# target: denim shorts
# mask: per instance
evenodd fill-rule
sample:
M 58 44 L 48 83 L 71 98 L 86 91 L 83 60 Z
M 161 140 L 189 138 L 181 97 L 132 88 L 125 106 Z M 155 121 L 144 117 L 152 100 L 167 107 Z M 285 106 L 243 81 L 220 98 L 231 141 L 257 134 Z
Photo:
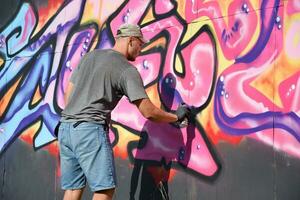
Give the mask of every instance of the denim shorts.
M 95 123 L 83 122 L 74 128 L 74 123 L 62 122 L 59 127 L 58 137 L 60 153 L 61 175 L 61 186 L 63 190 L 81 189 L 85 187 L 87 182 L 92 192 L 115 188 L 116 186 L 116 178 L 113 153 L 111 144 L 108 135 L 108 129 L 106 125 L 97 124 Z

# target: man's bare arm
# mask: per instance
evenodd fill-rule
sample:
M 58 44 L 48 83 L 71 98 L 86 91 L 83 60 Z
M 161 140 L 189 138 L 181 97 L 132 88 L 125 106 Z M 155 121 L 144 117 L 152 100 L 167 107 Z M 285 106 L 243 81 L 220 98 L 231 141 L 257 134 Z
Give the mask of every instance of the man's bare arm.
M 144 99 L 140 99 L 133 102 L 138 108 L 142 115 L 146 118 L 152 121 L 159 122 L 168 122 L 166 123 L 176 122 L 178 119 L 176 115 L 175 114 L 166 112 L 158 108 L 152 103 L 150 99 L 146 99 L 146 98 Z

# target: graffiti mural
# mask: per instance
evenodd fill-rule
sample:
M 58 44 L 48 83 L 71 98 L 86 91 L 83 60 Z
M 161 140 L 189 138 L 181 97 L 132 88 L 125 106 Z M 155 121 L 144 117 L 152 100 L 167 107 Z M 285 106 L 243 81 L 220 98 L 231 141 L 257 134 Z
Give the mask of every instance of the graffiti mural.
M 45 148 L 57 155 L 58 149 L 54 130 L 59 120 L 61 111 L 65 105 L 63 98 L 69 78 L 83 56 L 94 49 L 111 48 L 114 43 L 114 36 L 119 25 L 127 22 L 139 24 L 144 34 L 151 41 L 143 47 L 142 53 L 134 63 L 141 75 L 148 95 L 155 105 L 169 111 L 175 110 L 182 101 L 191 105 L 193 114 L 188 127 L 179 129 L 169 124 L 157 124 L 143 118 L 136 107 L 123 98 L 113 112 L 110 130 L 110 137 L 114 147 L 115 156 L 124 159 L 129 159 L 134 165 L 133 177 L 140 172 L 142 166 L 147 166 L 148 172 L 158 177 L 155 184 L 165 184 L 179 169 L 204 179 L 215 180 L 222 168 L 219 156 L 214 147 L 220 142 L 226 142 L 232 145 L 237 145 L 246 137 L 252 138 L 259 142 L 300 159 L 300 3 L 296 0 L 283 1 L 277 0 L 244 0 L 212 1 L 193 0 L 189 1 L 157 0 L 104 1 L 86 0 L 58 1 L 48 0 L 46 5 L 25 1 L 20 2 L 14 17 L 0 29 L 0 150 L 2 154 L 18 138 L 32 145 L 34 149 Z M 135 194 L 137 180 L 132 178 L 131 194 Z M 161 165 L 166 170 L 161 173 Z

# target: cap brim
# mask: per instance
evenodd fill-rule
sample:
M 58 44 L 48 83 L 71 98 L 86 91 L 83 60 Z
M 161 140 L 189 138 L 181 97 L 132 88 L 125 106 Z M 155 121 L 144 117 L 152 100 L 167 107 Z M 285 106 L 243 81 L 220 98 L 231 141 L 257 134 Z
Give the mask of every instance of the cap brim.
M 144 43 L 149 43 L 150 40 L 147 39 L 142 36 L 129 35 L 123 34 L 124 35 L 119 34 L 121 35 L 116 35 L 115 38 L 117 39 L 123 37 L 136 37 L 137 38 Z
M 149 43 L 149 40 L 143 37 L 139 37 L 140 40 L 145 44 L 145 43 Z

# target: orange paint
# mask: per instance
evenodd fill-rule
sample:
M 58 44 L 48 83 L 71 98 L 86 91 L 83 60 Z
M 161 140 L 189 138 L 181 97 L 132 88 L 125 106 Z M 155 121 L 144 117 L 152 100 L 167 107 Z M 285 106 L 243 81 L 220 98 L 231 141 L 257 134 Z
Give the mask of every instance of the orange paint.
M 221 130 L 218 126 L 214 118 L 213 109 L 213 103 L 211 103 L 206 109 L 201 112 L 201 116 L 199 117 L 198 118 L 199 123 L 201 123 L 205 131 L 205 132 L 213 145 L 215 145 L 223 141 L 236 145 L 240 143 L 243 137 L 244 136 L 234 136 L 227 134 L 226 134 L 223 132 Z
M 147 93 L 151 101 L 156 107 L 160 108 L 161 104 L 160 97 L 159 99 L 159 94 L 157 88 L 158 88 L 157 84 L 155 84 L 151 86 L 146 89 L 146 93 Z
M 0 60 L 0 69 L 4 63 L 4 61 L 1 57 Z
M 275 103 L 274 100 L 274 80 L 275 66 L 273 65 L 274 66 L 270 66 L 270 68 L 263 73 L 254 80 L 250 85 L 257 89 L 259 91 L 267 97 L 270 101 Z M 281 106 L 281 102 L 277 100 L 277 105 Z
M 185 17 L 185 10 L 186 4 L 185 6 L 186 2 L 187 1 L 177 1 L 177 12 L 183 17 Z
M 24 131 L 23 132 L 20 136 L 19 138 L 27 143 L 32 144 L 33 144 L 33 139 L 35 135 L 39 129 L 41 125 L 41 121 L 40 120 L 36 122 L 29 127 Z
M 144 48 L 143 47 L 142 52 L 144 52 L 149 50 L 153 48 L 156 48 L 160 46 L 160 47 L 165 48 L 166 46 L 166 38 L 162 37 L 159 38 L 152 42 Z
M 205 128 L 206 133 L 209 133 L 208 136 L 209 137 L 211 142 L 215 145 L 221 142 L 221 141 L 225 141 L 232 144 L 236 145 L 240 143 L 243 138 L 243 136 L 233 136 L 223 133 L 222 131 L 213 129 L 210 122 L 209 121 Z
M 13 95 L 14 95 L 16 89 L 19 84 L 22 77 L 22 75 L 9 89 L 5 94 L 1 100 L 0 101 L 0 116 L 2 116 L 5 111 L 6 108 L 8 108 L 8 105 L 11 100 Z
M 58 156 L 59 154 L 59 150 L 58 141 L 55 141 L 50 144 L 44 147 L 44 149 L 48 151 L 51 155 Z
M 291 63 L 290 61 L 285 54 L 282 53 L 270 68 L 271 69 L 267 70 L 254 80 L 251 84 L 251 85 L 267 97 L 268 97 L 270 101 L 277 105 L 277 106 L 282 107 L 282 103 L 280 97 L 278 88 L 279 88 L 280 83 L 299 71 L 299 63 Z
M 146 170 L 150 175 L 151 173 L 152 178 L 153 178 L 156 185 L 159 185 L 162 181 L 165 182 L 169 181 L 170 170 L 165 169 L 163 166 L 148 166 L 147 165 Z
M 174 169 L 170 169 L 169 176 L 169 182 L 173 181 L 174 178 L 177 172 L 178 171 Z
M 34 95 L 31 102 L 31 105 L 33 105 L 37 103 L 41 100 L 42 96 L 41 96 L 39 84 L 37 87 Z
M 128 154 L 127 147 L 129 142 L 133 141 L 137 141 L 141 138 L 139 136 L 134 134 L 129 131 L 118 125 L 113 125 L 113 127 L 117 129 L 117 133 L 119 138 L 118 141 L 117 145 L 113 148 L 114 151 L 114 155 L 117 157 L 119 157 L 124 160 L 128 158 Z
M 153 7 L 151 6 L 148 11 L 144 18 L 143 17 L 143 22 L 142 20 L 141 25 L 143 25 L 147 23 L 151 23 L 150 22 L 155 20 L 155 17 L 153 15 Z
M 38 8 L 38 17 L 39 15 L 38 23 L 37 27 L 35 31 L 37 32 L 43 27 L 44 27 L 48 20 L 55 15 L 55 14 L 62 5 L 63 1 L 64 0 L 48 0 L 47 6 L 42 6 Z
M 125 151 L 123 146 L 125 145 L 119 145 L 120 141 L 113 149 L 115 157 L 118 157 L 124 160 L 126 160 L 128 157 L 128 155 L 127 151 Z

